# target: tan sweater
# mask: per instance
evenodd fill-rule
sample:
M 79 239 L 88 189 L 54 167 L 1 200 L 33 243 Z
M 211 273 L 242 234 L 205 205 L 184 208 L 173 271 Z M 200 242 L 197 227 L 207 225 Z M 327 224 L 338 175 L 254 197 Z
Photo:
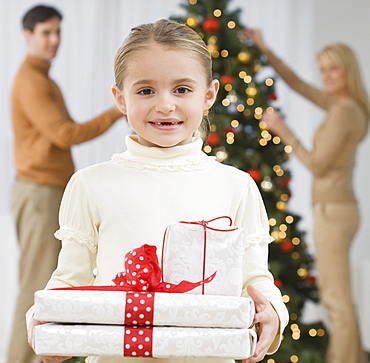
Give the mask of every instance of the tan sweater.
M 76 123 L 70 117 L 60 90 L 56 83 L 48 77 L 50 63 L 41 59 L 28 55 L 15 78 L 11 96 L 11 106 L 14 134 L 16 177 L 23 180 L 40 184 L 64 187 L 67 183 L 74 171 L 74 166 L 71 153 L 71 146 L 93 139 L 107 130 L 122 115 L 117 109 L 112 109 L 102 114 L 90 121 L 82 124 Z
M 270 51 L 266 53 L 270 63 L 276 71 L 289 86 L 306 98 L 327 111 L 327 115 L 314 135 L 312 151 L 307 151 L 291 130 L 287 126 L 280 136 L 284 143 L 291 145 L 295 154 L 300 160 L 313 173 L 313 186 L 312 195 L 313 202 L 355 202 L 355 197 L 352 184 L 356 153 L 359 142 L 365 137 L 368 129 L 368 119 L 361 107 L 354 101 L 347 101 L 340 103 L 333 103 L 328 94 L 304 82 Z

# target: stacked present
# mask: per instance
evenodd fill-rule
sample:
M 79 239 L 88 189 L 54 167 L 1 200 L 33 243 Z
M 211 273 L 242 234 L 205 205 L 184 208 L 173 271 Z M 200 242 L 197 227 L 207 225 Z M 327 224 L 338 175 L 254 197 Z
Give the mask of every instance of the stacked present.
M 206 222 L 189 223 L 179 222 L 168 227 L 165 234 L 162 262 L 163 269 L 159 266 L 155 246 L 144 245 L 125 255 L 125 271 L 118 274 L 113 281 L 115 286 L 92 286 L 38 291 L 35 295 L 35 320 L 53 322 L 37 326 L 34 331 L 34 350 L 38 355 L 85 356 L 90 355 L 168 358 L 175 357 L 197 357 L 243 359 L 253 355 L 257 339 L 255 331 L 251 329 L 254 313 L 254 305 L 252 300 L 240 296 L 242 279 L 243 243 L 241 230 L 236 228 L 210 228 Z

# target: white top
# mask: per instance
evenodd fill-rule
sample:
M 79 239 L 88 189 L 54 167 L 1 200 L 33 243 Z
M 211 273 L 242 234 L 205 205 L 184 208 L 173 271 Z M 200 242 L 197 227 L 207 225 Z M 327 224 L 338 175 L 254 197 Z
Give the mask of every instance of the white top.
M 165 228 L 170 224 L 182 221 L 208 220 L 221 216 L 230 216 L 235 225 L 244 229 L 245 247 L 245 255 L 244 288 L 253 280 L 253 285 L 271 301 L 280 317 L 282 331 L 288 321 L 287 310 L 281 298 L 280 292 L 273 283 L 273 278 L 268 269 L 268 244 L 272 239 L 269 234 L 269 224 L 262 198 L 255 183 L 249 174 L 233 167 L 224 165 L 202 152 L 202 140 L 194 138 L 192 143 L 170 148 L 147 147 L 139 144 L 135 136 L 126 137 L 127 151 L 113 156 L 113 160 L 88 167 L 75 173 L 68 184 L 60 207 L 60 228 L 56 233 L 56 237 L 62 240 L 62 249 L 59 257 L 58 266 L 45 288 L 91 284 L 94 267 L 96 275 L 95 285 L 112 285 L 111 281 L 117 273 L 124 270 L 124 257 L 127 252 L 146 243 L 157 246 L 159 260 Z M 135 363 L 152 362 L 151 358 L 105 358 L 91 357 L 90 362 L 131 362 Z M 157 359 L 156 362 L 210 362 L 210 360 L 192 358 L 188 360 L 170 359 Z M 279 345 L 279 336 L 269 350 L 274 352 Z M 229 360 L 216 360 L 220 362 L 234 362 Z

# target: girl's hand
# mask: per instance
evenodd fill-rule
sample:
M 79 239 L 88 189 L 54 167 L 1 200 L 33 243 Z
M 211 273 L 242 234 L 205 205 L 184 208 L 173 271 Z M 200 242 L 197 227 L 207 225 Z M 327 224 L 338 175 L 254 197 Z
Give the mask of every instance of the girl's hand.
M 268 51 L 268 48 L 264 41 L 261 33 L 259 29 L 256 29 L 248 28 L 243 31 L 246 37 L 253 41 L 254 44 L 259 48 L 262 53 L 264 53 Z
M 261 120 L 265 122 L 269 130 L 276 135 L 280 135 L 281 133 L 287 126 L 286 126 L 282 116 L 281 116 L 280 112 L 276 111 L 275 111 L 271 113 L 264 113 Z
M 256 313 L 254 319 L 254 324 L 258 324 L 257 334 L 258 338 L 257 344 L 255 352 L 253 356 L 243 361 L 243 363 L 251 363 L 260 362 L 265 356 L 268 350 L 275 339 L 279 331 L 279 318 L 276 312 L 268 300 L 257 290 L 251 285 L 248 285 L 247 290 L 249 295 L 255 303 Z
M 40 356 L 40 357 L 44 363 L 61 363 L 65 360 L 73 357 L 70 356 L 68 357 L 56 356 Z M 48 322 L 42 322 L 32 318 L 28 331 L 28 342 L 31 347 L 32 347 L 33 335 L 33 333 L 35 326 L 47 323 Z

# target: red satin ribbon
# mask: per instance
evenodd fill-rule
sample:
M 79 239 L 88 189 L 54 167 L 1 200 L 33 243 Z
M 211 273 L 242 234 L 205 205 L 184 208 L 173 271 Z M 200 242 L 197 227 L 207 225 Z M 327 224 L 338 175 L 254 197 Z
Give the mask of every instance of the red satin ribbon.
M 205 220 L 199 221 L 195 221 L 191 222 L 185 221 L 179 221 L 179 223 L 188 224 L 192 224 L 199 225 L 203 226 L 203 273 L 202 275 L 203 279 L 202 281 L 206 280 L 205 279 L 205 271 L 206 257 L 207 235 L 207 229 L 214 230 L 212 231 L 228 232 L 237 230 L 238 228 L 236 227 L 228 229 L 221 229 L 210 227 L 208 224 L 211 222 L 221 219 L 225 218 L 229 220 L 229 226 L 233 225 L 232 224 L 232 219 L 228 216 L 222 216 L 206 221 Z M 162 267 L 162 280 L 163 278 L 163 270 L 164 252 L 165 236 L 166 238 L 167 228 L 164 235 L 164 237 L 162 247 L 161 265 Z M 204 284 L 202 284 L 202 294 L 204 294 Z M 216 272 L 215 273 L 210 276 L 214 276 Z
M 125 271 L 118 273 L 113 280 L 115 286 L 80 286 L 56 288 L 52 290 L 81 290 L 104 291 L 122 291 L 155 292 L 182 293 L 190 291 L 197 287 L 210 282 L 214 279 L 216 272 L 199 282 L 191 282 L 184 280 L 177 284 L 170 283 L 161 281 L 162 277 L 162 270 L 159 265 L 155 247 L 145 244 L 140 247 L 128 252 L 125 256 Z

